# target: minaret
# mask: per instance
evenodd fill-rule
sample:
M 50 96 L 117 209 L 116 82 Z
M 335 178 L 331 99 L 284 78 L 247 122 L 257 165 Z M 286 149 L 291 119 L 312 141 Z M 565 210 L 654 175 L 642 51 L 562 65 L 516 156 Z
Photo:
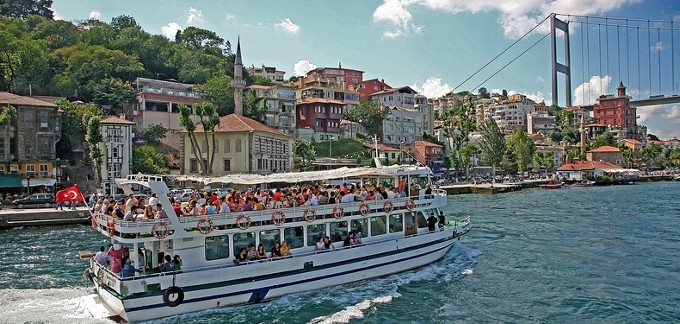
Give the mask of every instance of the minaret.
M 585 130 L 585 115 L 586 111 L 584 108 L 581 112 L 580 130 L 581 150 L 581 156 L 585 156 L 586 143 Z
M 237 46 L 236 57 L 234 63 L 234 76 L 232 82 L 232 86 L 234 94 L 234 114 L 239 115 L 243 115 L 243 92 L 246 86 L 245 81 L 242 77 L 244 75 L 242 74 L 243 68 L 241 55 L 240 42 L 240 35 L 237 41 Z

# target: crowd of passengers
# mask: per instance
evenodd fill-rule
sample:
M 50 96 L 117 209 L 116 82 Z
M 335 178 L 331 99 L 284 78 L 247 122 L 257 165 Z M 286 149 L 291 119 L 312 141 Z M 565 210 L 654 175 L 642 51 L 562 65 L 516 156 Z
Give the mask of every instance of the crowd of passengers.
M 345 184 L 327 188 L 322 185 L 309 185 L 305 187 L 294 186 L 275 190 L 249 189 L 243 191 L 231 190 L 224 196 L 218 196 L 216 192 L 204 191 L 195 191 L 186 203 L 175 197 L 169 197 L 176 215 L 181 216 L 196 216 L 222 213 L 251 211 L 302 206 L 313 206 L 320 205 L 389 199 L 411 196 L 423 192 L 427 198 L 432 194 L 432 189 L 428 183 L 422 191 L 419 184 L 413 182 L 410 186 L 406 186 L 406 180 L 402 178 L 397 186 Z M 131 193 L 126 199 L 115 200 L 112 196 L 105 199 L 97 199 L 93 194 L 89 199 L 89 205 L 94 212 L 111 216 L 115 219 L 130 221 L 168 218 L 167 213 L 163 208 L 155 193 L 149 197 L 148 202 L 143 199 L 138 199 Z
M 100 251 L 95 254 L 94 258 L 97 263 L 109 270 L 116 275 L 123 278 L 133 277 L 137 273 L 142 273 L 146 272 L 145 266 L 135 267 L 135 262 L 131 260 L 130 252 L 128 247 L 120 244 L 109 244 L 108 250 L 103 246 L 100 247 Z M 181 272 L 181 267 L 184 263 L 178 254 L 173 257 L 169 255 L 165 255 L 163 263 L 159 264 L 158 268 L 159 272 Z M 137 255 L 138 256 L 137 265 L 144 265 L 144 251 L 140 248 Z

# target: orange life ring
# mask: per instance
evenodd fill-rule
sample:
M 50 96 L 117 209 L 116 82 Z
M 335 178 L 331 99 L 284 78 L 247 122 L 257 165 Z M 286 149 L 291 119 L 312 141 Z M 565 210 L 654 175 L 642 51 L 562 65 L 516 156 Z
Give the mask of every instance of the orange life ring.
M 342 219 L 344 216 L 344 208 L 343 208 L 338 205 L 336 205 L 333 209 L 333 216 L 337 219 Z
M 200 233 L 205 234 L 212 232 L 213 228 L 213 224 L 211 219 L 208 218 L 204 218 L 198 221 L 196 229 L 200 232 Z
M 244 230 L 248 229 L 249 228 L 251 224 L 251 220 L 250 217 L 247 216 L 242 214 L 236 218 L 236 223 L 239 229 Z
M 393 209 L 393 203 L 391 201 L 387 200 L 386 200 L 383 205 L 383 209 L 385 213 L 390 213 Z
M 370 209 L 369 205 L 365 202 L 364 202 L 360 205 L 359 210 L 360 214 L 364 216 L 368 215 Z
M 97 230 L 98 229 L 97 216 L 93 214 L 91 217 L 91 221 L 93 229 Z
M 271 220 L 276 226 L 280 226 L 281 224 L 285 223 L 286 218 L 284 213 L 280 211 L 276 211 L 272 213 Z
M 412 199 L 408 198 L 405 203 L 405 205 L 406 209 L 410 211 L 414 209 L 415 207 L 415 203 Z
M 305 220 L 310 223 L 314 221 L 316 218 L 316 212 L 314 209 L 310 208 L 309 208 L 305 210 L 303 215 Z M 311 218 L 310 216 L 311 214 Z
M 151 231 L 155 238 L 160 240 L 166 238 L 169 234 L 169 228 L 166 222 L 161 221 L 154 224 Z
M 115 234 L 115 223 L 113 219 L 109 219 L 107 222 L 107 226 L 109 234 L 109 236 L 114 236 Z

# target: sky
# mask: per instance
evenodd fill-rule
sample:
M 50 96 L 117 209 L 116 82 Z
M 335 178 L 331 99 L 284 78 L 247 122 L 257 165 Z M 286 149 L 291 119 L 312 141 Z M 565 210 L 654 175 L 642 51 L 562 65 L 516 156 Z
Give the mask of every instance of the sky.
M 410 86 L 428 97 L 436 97 L 450 91 L 475 90 L 481 85 L 492 92 L 522 93 L 536 101 L 552 104 L 550 38 L 543 38 L 549 30 L 548 21 L 541 22 L 551 13 L 562 14 L 557 18 L 570 22 L 570 41 L 572 104 L 593 104 L 600 94 L 614 94 L 620 81 L 628 87 L 627 93 L 635 99 L 661 94 L 669 96 L 680 93 L 680 0 L 532 0 L 510 1 L 486 0 L 300 0 L 293 1 L 179 0 L 112 1 L 96 0 L 54 0 L 53 9 L 57 18 L 69 21 L 96 19 L 107 22 L 118 15 L 130 15 L 148 32 L 173 38 L 177 30 L 192 26 L 211 30 L 234 44 L 240 35 L 244 66 L 273 66 L 286 72 L 286 78 L 304 73 L 313 67 L 343 67 L 364 71 L 364 79 L 383 79 L 391 86 Z M 638 123 L 648 126 L 648 132 L 663 138 L 680 137 L 680 104 L 640 107 Z M 559 74 L 558 105 L 565 106 L 564 77 Z M 559 63 L 564 63 L 564 35 L 557 37 Z M 575 16 L 632 18 L 652 21 L 585 18 Z M 513 46 L 491 63 L 492 59 L 515 42 Z M 521 37 L 538 25 L 527 37 Z

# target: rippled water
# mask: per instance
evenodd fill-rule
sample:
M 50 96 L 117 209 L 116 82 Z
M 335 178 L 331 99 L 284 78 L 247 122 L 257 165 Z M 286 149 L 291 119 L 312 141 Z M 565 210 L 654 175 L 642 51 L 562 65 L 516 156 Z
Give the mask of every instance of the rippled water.
M 264 304 L 218 309 L 158 320 L 154 323 L 219 323 L 223 322 L 274 323 L 308 322 L 325 323 L 367 322 L 371 323 L 424 322 L 673 322 L 680 322 L 680 181 L 626 186 L 541 190 L 535 189 L 500 195 L 464 195 L 450 197 L 450 212 L 473 217 L 474 229 L 442 261 L 420 269 L 378 279 L 292 295 Z M 86 311 L 92 291 L 81 276 L 86 264 L 75 257 L 77 251 L 94 249 L 108 241 L 86 226 L 58 226 L 0 230 L 0 322 L 51 322 L 88 323 L 101 322 Z

